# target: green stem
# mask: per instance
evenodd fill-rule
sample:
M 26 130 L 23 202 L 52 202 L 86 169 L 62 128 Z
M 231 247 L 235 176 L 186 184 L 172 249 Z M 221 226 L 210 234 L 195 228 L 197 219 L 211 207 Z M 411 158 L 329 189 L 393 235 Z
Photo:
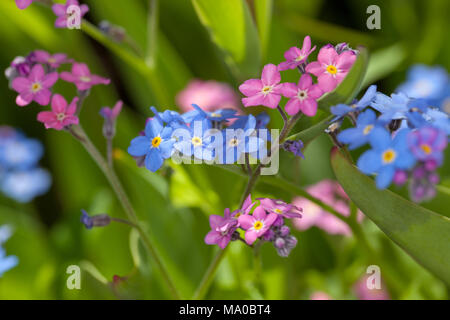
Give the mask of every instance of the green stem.
M 228 246 L 224 249 L 219 251 L 214 258 L 209 266 L 207 271 L 201 281 L 199 286 L 195 292 L 193 298 L 193 300 L 199 300 L 203 299 L 210 285 L 221 262 L 225 256 Z
M 120 181 L 112 168 L 107 163 L 101 154 L 89 138 L 81 126 L 74 126 L 70 128 L 70 132 L 78 139 L 100 168 L 102 170 L 118 198 L 131 223 L 134 224 L 150 254 L 151 258 L 153 259 L 172 295 L 175 299 L 179 299 L 180 295 L 177 290 L 153 243 L 140 226 L 135 212 L 128 197 L 125 192 Z
M 262 280 L 262 260 L 261 251 L 260 249 L 263 243 L 264 242 L 260 239 L 256 245 L 255 245 L 253 249 L 254 253 L 253 255 L 253 259 L 254 277 L 255 286 L 261 294 L 262 296 L 263 294 L 263 284 L 261 280 Z

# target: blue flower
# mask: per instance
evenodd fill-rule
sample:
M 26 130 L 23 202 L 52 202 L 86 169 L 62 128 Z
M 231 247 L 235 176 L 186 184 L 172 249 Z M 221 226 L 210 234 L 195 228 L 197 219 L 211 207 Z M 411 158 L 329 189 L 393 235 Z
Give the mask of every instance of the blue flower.
M 436 108 L 428 107 L 425 113 L 417 112 L 411 112 L 407 114 L 408 120 L 408 124 L 413 128 L 420 128 L 426 126 L 431 126 L 435 128 L 439 129 L 443 131 L 448 135 L 450 135 L 450 120 L 449 115 L 445 113 Z
M 192 104 L 195 110 L 187 112 L 182 115 L 183 118 L 186 123 L 190 123 L 193 121 L 202 120 L 207 119 L 214 122 L 218 122 L 227 121 L 227 120 L 237 118 L 237 111 L 233 109 L 221 109 L 214 111 L 210 112 L 206 112 L 197 105 L 196 104 Z
M 29 139 L 17 132 L 15 135 L 5 138 L 0 137 L 0 165 L 7 169 L 12 169 L 25 170 L 35 166 L 43 156 L 43 148 L 41 143 L 34 139 Z
M 256 124 L 256 119 L 253 115 L 249 115 L 247 122 L 243 129 L 228 129 L 223 131 L 224 138 L 223 151 L 223 163 L 230 164 L 234 163 L 240 159 L 246 153 L 253 154 L 258 152 L 263 142 L 263 140 L 257 136 L 257 131 L 255 130 Z
M 387 188 L 390 185 L 395 173 L 396 169 L 405 170 L 410 169 L 415 163 L 415 158 L 408 149 L 407 136 L 410 131 L 409 129 L 403 129 L 397 132 L 393 140 L 390 134 L 385 128 L 375 128 L 370 136 L 369 141 L 372 149 L 365 152 L 358 160 L 357 164 L 360 170 L 366 174 L 377 174 L 376 179 L 376 184 L 379 189 Z
M 345 144 L 349 144 L 349 149 L 352 150 L 357 148 L 369 142 L 369 139 L 374 128 L 380 126 L 380 124 L 377 120 L 375 112 L 369 109 L 359 115 L 356 122 L 356 127 L 347 129 L 338 134 L 337 137 L 338 141 Z
M 25 203 L 34 199 L 35 197 L 40 196 L 46 193 L 50 187 L 51 183 L 51 176 L 46 170 L 39 168 L 23 171 L 10 171 L 5 173 L 0 186 L 3 193 L 7 196 L 14 199 L 19 202 Z
M 10 237 L 12 233 L 11 229 L 9 226 L 5 225 L 4 226 L 0 226 L 0 277 L 2 277 L 4 273 L 15 267 L 18 263 L 19 262 L 17 257 L 15 256 L 7 256 L 4 248 L 2 247 L 4 242 L 6 242 Z
M 82 211 L 82 215 L 80 219 L 81 222 L 88 230 L 93 228 L 94 227 L 103 227 L 109 225 L 111 222 L 111 218 L 106 214 L 102 214 L 93 216 L 89 216 L 87 212 L 84 210 L 80 210 Z
M 178 112 L 170 110 L 166 110 L 163 112 L 158 112 L 156 108 L 152 106 L 150 108 L 157 118 L 158 116 L 162 122 L 167 124 L 174 129 L 176 129 L 182 127 L 186 127 L 186 124 L 183 118 Z
M 387 123 L 393 120 L 402 119 L 406 118 L 406 115 L 409 110 L 409 105 L 410 99 L 403 93 L 401 92 L 397 94 L 393 94 L 389 97 L 381 93 L 377 93 L 374 100 L 371 104 L 371 106 L 382 114 L 379 118 L 380 121 Z
M 174 148 L 179 151 L 185 156 L 189 157 L 193 156 L 198 159 L 210 161 L 214 159 L 214 155 L 212 141 L 212 135 L 210 134 L 211 124 L 206 118 L 201 121 L 196 121 L 192 122 L 190 126 L 184 131 L 179 131 L 174 132 L 177 141 L 174 145 Z
M 162 165 L 165 159 L 169 158 L 172 154 L 173 149 L 173 145 L 175 141 L 172 137 L 173 130 L 170 126 L 163 127 L 163 123 L 159 117 L 156 117 L 147 122 L 145 129 L 145 136 L 139 136 L 132 140 L 128 150 L 129 154 L 135 157 L 145 156 L 145 165 L 147 169 L 153 172 L 157 171 Z
M 449 83 L 449 76 L 445 69 L 441 67 L 431 67 L 424 65 L 416 65 L 411 67 L 408 73 L 406 82 L 400 85 L 396 91 L 402 92 L 412 98 L 423 98 L 429 100 L 430 103 L 441 100 L 446 93 Z
M 376 85 L 371 85 L 367 90 L 360 100 L 350 105 L 343 104 L 339 104 L 330 108 L 332 114 L 337 116 L 330 121 L 334 122 L 342 118 L 348 114 L 348 113 L 358 111 L 358 112 L 363 110 L 370 105 L 373 101 L 376 95 L 377 91 Z

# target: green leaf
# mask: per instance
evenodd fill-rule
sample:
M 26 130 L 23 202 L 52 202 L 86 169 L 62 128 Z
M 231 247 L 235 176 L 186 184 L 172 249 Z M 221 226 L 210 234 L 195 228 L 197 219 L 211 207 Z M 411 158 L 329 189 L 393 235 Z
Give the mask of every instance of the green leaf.
M 273 5 L 273 0 L 259 0 L 254 2 L 254 6 L 255 14 L 261 45 L 263 58 L 267 57 L 266 56 L 270 33 L 270 29 L 272 17 Z
M 261 52 L 257 29 L 252 19 L 248 6 L 244 0 L 192 0 L 193 5 L 202 23 L 208 30 L 213 40 L 224 54 L 224 60 L 238 80 L 243 80 L 258 74 L 261 62 Z
M 325 95 L 318 100 L 318 107 L 328 112 L 330 107 L 340 103 L 350 103 L 356 96 L 361 88 L 361 84 L 365 76 L 369 59 L 369 55 L 367 49 L 359 47 L 360 52 L 353 66 L 345 78 L 335 90 Z M 317 124 L 311 127 L 289 137 L 288 140 L 296 140 L 301 139 L 306 144 L 322 133 L 329 125 L 329 121 L 334 117 L 332 116 L 326 118 Z
M 331 163 L 337 179 L 347 194 L 368 218 L 372 220 L 388 237 L 396 243 L 419 263 L 449 285 L 450 281 L 450 219 L 413 203 L 388 190 L 381 190 L 377 189 L 372 179 L 363 174 L 345 158 L 343 154 L 334 149 L 331 158 Z

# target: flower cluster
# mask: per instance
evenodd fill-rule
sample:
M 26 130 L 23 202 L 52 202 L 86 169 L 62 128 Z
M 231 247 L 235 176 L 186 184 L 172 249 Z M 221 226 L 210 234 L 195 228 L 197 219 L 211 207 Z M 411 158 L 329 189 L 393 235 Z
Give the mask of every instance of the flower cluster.
M 288 204 L 283 201 L 266 198 L 258 198 L 259 203 L 258 207 L 256 202 L 252 202 L 251 195 L 249 195 L 244 202 L 241 208 L 232 212 L 229 208 L 225 209 L 223 216 L 215 215 L 211 215 L 209 219 L 211 230 L 205 237 L 205 243 L 211 245 L 217 244 L 222 250 L 232 241 L 240 240 L 244 242 L 249 246 L 253 246 L 258 238 L 261 244 L 264 242 L 271 242 L 274 246 L 280 256 L 287 257 L 292 249 L 297 245 L 297 239 L 290 232 L 290 228 L 284 224 L 286 219 L 298 219 L 302 217 L 301 213 L 302 209 L 292 204 Z
M 15 256 L 7 256 L 4 247 L 3 249 L 3 244 L 11 237 L 12 233 L 12 228 L 7 225 L 3 225 L 1 226 L 0 227 L 0 277 L 2 277 L 4 273 L 15 267 L 18 263 L 18 258 Z
M 37 140 L 28 138 L 21 133 L 10 127 L 4 126 L 0 126 L 0 190 L 7 196 L 20 202 L 28 202 L 32 200 L 36 197 L 46 193 L 50 187 L 51 183 L 51 178 L 49 173 L 37 165 L 43 154 L 43 148 L 41 143 Z
M 450 124 L 449 115 L 444 112 L 450 96 L 448 74 L 442 75 L 442 69 L 428 68 L 421 66 L 415 66 L 410 72 L 410 77 L 407 82 L 398 88 L 406 91 L 392 94 L 390 97 L 376 91 L 376 86 L 371 86 L 359 101 L 355 101 L 350 105 L 338 105 L 331 108 L 332 113 L 336 115 L 334 121 L 341 123 L 344 116 L 348 116 L 355 123 L 355 127 L 344 130 L 337 135 L 338 141 L 349 145 L 349 149 L 353 149 L 369 144 L 371 148 L 362 154 L 357 163 L 360 170 L 366 174 L 376 174 L 376 184 L 379 189 L 387 188 L 393 182 L 398 185 L 402 185 L 410 179 L 410 198 L 418 203 L 432 198 L 435 194 L 435 186 L 440 180 L 435 170 L 443 164 L 443 153 L 446 148 L 450 131 Z
M 67 0 L 65 4 L 53 4 L 52 9 L 57 18 L 55 21 L 55 28 L 67 28 L 69 23 L 70 19 L 74 18 L 74 15 L 79 13 L 79 20 L 89 11 L 89 7 L 85 4 L 79 4 L 78 0 Z M 18 8 L 22 10 L 27 8 L 34 2 L 39 2 L 39 0 L 15 0 Z M 78 7 L 80 10 L 73 10 L 74 7 Z
M 311 50 L 311 40 L 308 35 L 304 39 L 302 48 L 292 47 L 285 54 L 286 61 L 282 62 L 277 66 L 273 64 L 269 64 L 265 66 L 262 72 L 261 79 L 251 79 L 244 82 L 238 89 L 247 97 L 241 99 L 245 107 L 262 105 L 273 109 L 279 107 L 282 96 L 288 98 L 289 100 L 284 107 L 288 115 L 295 115 L 301 112 L 308 116 L 314 116 L 317 111 L 317 100 L 325 93 L 333 91 L 337 86 L 346 76 L 356 59 L 357 55 L 356 51 L 340 44 L 335 47 L 329 44 L 321 48 L 318 54 L 317 60 L 308 64 L 308 57 L 315 49 L 315 45 Z M 296 68 L 302 74 L 297 84 L 293 83 L 281 83 L 281 71 Z M 317 78 L 317 84 L 314 84 L 312 75 Z
M 155 115 L 147 121 L 144 132 L 131 141 L 128 153 L 137 158 L 139 163 L 144 163 L 147 169 L 154 172 L 160 168 L 165 160 L 175 155 L 181 159 L 189 160 L 214 161 L 220 164 L 242 163 L 245 153 L 258 159 L 261 148 L 268 136 L 258 136 L 257 130 L 265 128 L 269 121 L 268 114 L 262 113 L 257 116 L 250 115 L 246 116 L 237 114 L 235 109 L 220 109 L 213 111 L 207 111 L 194 104 L 194 109 L 183 114 L 169 110 L 158 112 L 153 106 L 151 109 Z
M 37 50 L 24 57 L 16 57 L 6 71 L 5 74 L 10 83 L 10 87 L 19 94 L 16 99 L 16 104 L 22 107 L 29 105 L 33 101 L 42 106 L 46 106 L 51 104 L 51 111 L 41 111 L 37 117 L 38 121 L 43 123 L 47 129 L 62 130 L 79 123 L 78 115 L 81 108 L 79 102 L 85 98 L 93 86 L 100 84 L 109 84 L 110 80 L 91 73 L 86 64 L 75 62 L 64 54 L 60 53 L 52 55 L 45 51 Z M 68 102 L 64 97 L 58 94 L 53 94 L 53 87 L 59 78 L 60 79 L 74 84 L 78 90 L 78 95 Z M 72 64 L 71 72 L 65 71 L 58 73 L 59 68 L 65 64 Z

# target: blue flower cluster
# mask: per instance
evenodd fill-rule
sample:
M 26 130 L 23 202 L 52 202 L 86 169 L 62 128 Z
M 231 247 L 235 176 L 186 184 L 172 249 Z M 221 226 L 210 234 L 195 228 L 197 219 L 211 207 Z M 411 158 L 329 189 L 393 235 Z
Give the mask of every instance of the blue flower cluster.
M 449 76 L 444 69 L 437 67 L 426 67 L 421 65 L 412 67 L 408 74 L 408 80 L 403 84 L 399 86 L 397 93 L 387 96 L 377 91 L 374 85 L 370 86 L 361 99 L 349 105 L 338 105 L 331 108 L 331 112 L 335 115 L 334 122 L 342 123 L 342 119 L 347 116 L 352 120 L 355 126 L 342 131 L 336 136 L 339 142 L 348 145 L 351 150 L 370 144 L 370 149 L 363 153 L 356 164 L 364 174 L 376 174 L 376 186 L 381 189 L 389 187 L 393 181 L 396 185 L 404 185 L 409 179 L 409 188 L 410 196 L 413 201 L 419 202 L 431 199 L 435 194 L 435 186 L 440 180 L 435 170 L 443 164 L 443 153 L 447 146 L 450 133 L 450 123 L 448 105 L 450 101 Z
M 5 249 L 3 248 L 3 244 L 11 237 L 12 231 L 10 227 L 6 225 L 2 225 L 4 226 L 0 226 L 0 277 L 2 277 L 4 273 L 15 267 L 18 263 L 18 258 L 15 256 L 7 256 L 6 253 Z
M 45 194 L 48 190 L 51 184 L 51 176 L 47 171 L 39 167 L 38 164 L 43 155 L 43 148 L 41 143 L 34 139 L 29 139 L 21 133 L 10 127 L 6 126 L 0 126 L 0 191 L 9 197 L 19 202 L 28 202 L 41 195 Z
M 207 112 L 193 104 L 194 110 L 181 114 L 175 111 L 167 110 L 159 113 L 154 107 L 150 107 L 155 116 L 148 120 L 144 131 L 141 135 L 132 140 L 127 152 L 137 159 L 138 163 L 144 164 L 147 169 L 153 172 L 161 168 L 165 159 L 175 156 L 184 161 L 196 161 L 215 162 L 221 164 L 231 164 L 242 160 L 246 153 L 255 158 L 262 157 L 261 147 L 269 138 L 268 134 L 260 136 L 257 130 L 266 128 L 270 118 L 266 113 L 262 113 L 257 116 L 250 115 L 246 116 L 240 115 L 233 109 L 222 109 L 211 112 Z

